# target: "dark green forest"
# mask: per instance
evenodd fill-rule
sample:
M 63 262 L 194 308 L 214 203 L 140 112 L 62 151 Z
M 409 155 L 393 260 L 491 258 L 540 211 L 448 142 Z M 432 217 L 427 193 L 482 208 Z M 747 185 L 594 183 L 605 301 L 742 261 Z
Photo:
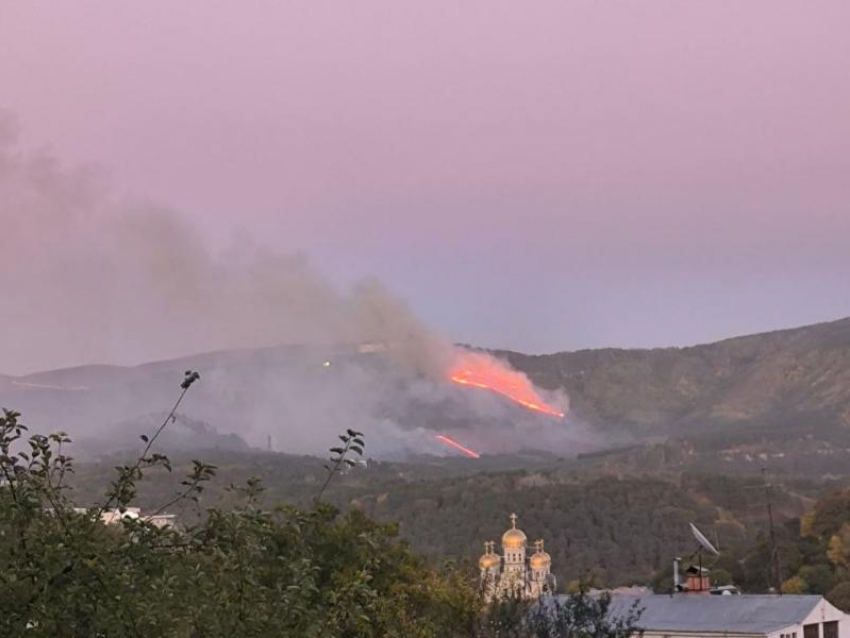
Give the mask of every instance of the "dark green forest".
M 596 472 L 580 463 L 550 459 L 535 468 L 475 471 L 475 465 L 461 460 L 444 464 L 370 462 L 368 467 L 357 466 L 335 480 L 324 497 L 344 512 L 356 508 L 375 520 L 396 523 L 402 536 L 416 551 L 435 559 L 450 559 L 471 569 L 485 540 L 498 540 L 507 527 L 509 513 L 516 511 L 529 538 L 545 538 L 558 580 L 564 585 L 589 577 L 606 586 L 648 584 L 659 571 L 668 568 L 674 555 L 688 556 L 695 548 L 687 523 L 695 522 L 717 540 L 725 555 L 736 555 L 757 542 L 767 525 L 762 475 L 726 476 L 697 471 L 668 474 Z M 209 507 L 233 508 L 236 500 L 227 487 L 261 475 L 266 490 L 260 498 L 267 507 L 281 502 L 306 507 L 325 476 L 321 458 L 260 452 L 256 453 L 208 450 L 202 455 L 218 467 L 216 483 L 209 485 L 197 504 L 186 505 L 178 512 L 190 521 Z M 833 483 L 790 478 L 773 489 L 772 501 L 779 521 L 791 521 L 805 514 L 817 498 L 834 489 Z M 179 490 L 179 476 L 192 469 L 189 457 L 173 457 L 174 472 L 154 467 L 138 490 L 137 503 L 147 510 L 169 499 Z M 74 478 L 75 497 L 82 502 L 95 502 L 121 456 L 78 467 Z M 743 579 L 760 592 L 757 577 Z

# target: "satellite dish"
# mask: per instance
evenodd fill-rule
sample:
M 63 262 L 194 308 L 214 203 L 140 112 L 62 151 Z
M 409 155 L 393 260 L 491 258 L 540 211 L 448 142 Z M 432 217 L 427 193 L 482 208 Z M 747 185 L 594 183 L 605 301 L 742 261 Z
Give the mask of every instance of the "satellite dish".
M 703 549 L 716 556 L 719 556 L 720 552 L 715 548 L 701 531 L 692 523 L 690 523 L 691 532 Z

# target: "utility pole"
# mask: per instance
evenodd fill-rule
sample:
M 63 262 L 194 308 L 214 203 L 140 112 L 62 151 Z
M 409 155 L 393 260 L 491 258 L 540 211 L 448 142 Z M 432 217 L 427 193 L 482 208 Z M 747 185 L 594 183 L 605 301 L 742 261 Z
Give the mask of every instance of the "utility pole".
M 769 536 L 771 548 L 770 558 L 772 575 L 776 577 L 776 589 L 780 596 L 782 595 L 782 575 L 780 557 L 776 539 L 772 508 L 771 490 L 772 486 L 767 479 L 767 467 L 762 467 L 762 471 L 764 482 L 765 497 L 769 526 Z

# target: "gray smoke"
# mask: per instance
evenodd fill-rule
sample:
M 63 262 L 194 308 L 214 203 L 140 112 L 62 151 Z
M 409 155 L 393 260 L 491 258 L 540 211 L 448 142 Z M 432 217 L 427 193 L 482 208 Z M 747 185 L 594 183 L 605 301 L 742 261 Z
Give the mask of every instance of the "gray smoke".
M 92 171 L 66 168 L 48 153 L 26 153 L 17 148 L 14 121 L 8 114 L 0 114 L 0 224 L 3 240 L 0 255 L 0 294 L 6 326 L 0 333 L 0 371 L 10 374 L 96 362 L 129 364 L 223 348 L 252 347 L 286 343 L 317 344 L 382 340 L 407 343 L 418 356 L 431 352 L 433 337 L 413 316 L 405 304 L 374 280 L 366 280 L 343 294 L 318 275 L 302 255 L 279 255 L 249 244 L 234 246 L 223 255 L 213 255 L 193 228 L 169 208 L 151 203 L 126 201 L 112 194 Z
M 536 446 L 568 448 L 588 434 L 559 420 L 525 422 L 505 401 L 478 391 L 451 387 L 445 376 L 457 352 L 449 342 L 420 324 L 405 303 L 372 279 L 341 292 L 316 272 L 302 255 L 280 255 L 254 245 L 237 244 L 221 254 L 212 254 L 197 231 L 170 208 L 149 202 L 129 201 L 113 193 L 95 171 L 65 167 L 48 153 L 21 151 L 13 117 L 0 112 L 0 301 L 5 328 L 0 333 L 0 372 L 16 374 L 92 363 L 128 365 L 219 350 L 277 347 L 274 351 L 244 352 L 189 362 L 203 370 L 203 382 L 186 409 L 222 432 L 234 432 L 260 447 L 271 434 L 278 450 L 320 453 L 347 427 L 371 432 L 372 448 L 386 454 L 404 450 L 441 451 L 432 434 L 442 430 L 468 435 L 464 443 L 493 452 Z M 80 437 L 101 437 L 117 425 L 162 409 L 173 393 L 172 380 L 178 380 L 183 361 L 172 365 L 110 370 L 89 369 L 0 381 L 0 405 L 27 410 L 41 429 L 63 428 Z M 362 353 L 357 346 L 364 343 L 381 345 L 380 353 Z

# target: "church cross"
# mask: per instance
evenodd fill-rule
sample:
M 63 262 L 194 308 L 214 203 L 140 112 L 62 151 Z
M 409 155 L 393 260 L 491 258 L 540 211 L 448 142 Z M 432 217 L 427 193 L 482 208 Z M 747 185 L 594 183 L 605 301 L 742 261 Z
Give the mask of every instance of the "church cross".
M 512 528 L 512 529 L 516 529 L 516 523 L 518 518 L 516 514 L 512 513 L 510 517 Z

